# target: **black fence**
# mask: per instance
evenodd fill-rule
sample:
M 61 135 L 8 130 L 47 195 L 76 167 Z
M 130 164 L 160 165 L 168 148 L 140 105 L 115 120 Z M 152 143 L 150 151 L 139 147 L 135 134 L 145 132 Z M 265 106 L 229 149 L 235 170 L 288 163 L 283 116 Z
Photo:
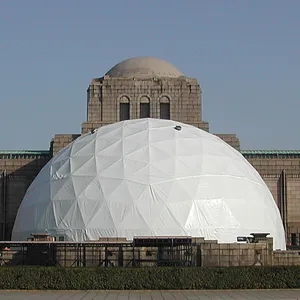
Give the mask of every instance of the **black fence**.
M 144 238 L 142 239 L 136 239 L 132 242 L 84 242 L 80 243 L 70 242 L 28 241 L 24 242 L 0 242 L 0 266 L 33 265 L 47 266 L 78 267 L 90 267 L 94 266 L 101 267 L 144 267 L 167 266 L 194 266 L 192 238 Z

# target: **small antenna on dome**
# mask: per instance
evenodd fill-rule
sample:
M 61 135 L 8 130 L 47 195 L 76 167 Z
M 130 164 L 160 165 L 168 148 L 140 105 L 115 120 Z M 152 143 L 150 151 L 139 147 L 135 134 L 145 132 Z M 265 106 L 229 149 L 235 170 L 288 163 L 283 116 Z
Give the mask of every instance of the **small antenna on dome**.
M 180 125 L 176 125 L 174 128 L 175 130 L 180 131 L 181 131 L 182 127 Z

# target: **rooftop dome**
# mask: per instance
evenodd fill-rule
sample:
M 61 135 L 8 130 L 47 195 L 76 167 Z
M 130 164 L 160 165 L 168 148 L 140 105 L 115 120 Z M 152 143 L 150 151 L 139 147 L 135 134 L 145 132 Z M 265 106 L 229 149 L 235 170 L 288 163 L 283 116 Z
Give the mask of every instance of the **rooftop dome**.
M 268 188 L 258 173 L 241 154 L 219 138 L 195 127 L 170 120 L 150 119 L 135 119 L 104 126 L 93 132 L 82 136 L 56 154 L 41 171 L 30 186 L 18 211 L 12 235 L 12 240 L 26 240 L 31 233 L 47 231 L 57 237 L 62 235 L 67 240 L 75 241 L 96 240 L 100 237 L 124 237 L 131 239 L 136 236 L 190 236 L 216 240 L 222 243 L 236 242 L 238 236 L 248 236 L 252 233 L 269 233 L 274 239 L 274 249 L 285 249 L 285 238 L 283 226 L 278 208 Z
M 161 77 L 166 77 L 175 78 L 184 75 L 176 67 L 169 63 L 161 59 L 150 57 L 144 56 L 146 57 L 136 57 L 127 59 L 119 63 L 109 70 L 105 75 L 112 77 L 142 78 Z

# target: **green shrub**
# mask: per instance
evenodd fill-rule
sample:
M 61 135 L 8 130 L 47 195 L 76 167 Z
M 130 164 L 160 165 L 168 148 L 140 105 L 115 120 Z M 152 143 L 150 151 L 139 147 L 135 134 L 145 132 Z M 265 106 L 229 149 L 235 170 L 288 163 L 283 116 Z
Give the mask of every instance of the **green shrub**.
M 244 267 L 210 268 L 119 268 L 71 268 L 49 267 L 0 267 L 0 289 L 26 289 L 30 290 L 35 289 L 66 290 L 158 290 L 162 289 L 166 290 L 179 289 L 273 289 L 300 288 L 300 267 Z

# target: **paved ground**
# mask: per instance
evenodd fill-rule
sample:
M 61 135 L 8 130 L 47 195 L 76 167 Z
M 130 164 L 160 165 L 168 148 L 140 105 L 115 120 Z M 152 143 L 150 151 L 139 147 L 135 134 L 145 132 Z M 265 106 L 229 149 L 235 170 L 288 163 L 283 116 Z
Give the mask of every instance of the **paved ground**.
M 37 299 L 46 300 L 89 300 L 128 300 L 126 299 L 134 300 L 138 299 L 143 300 L 145 299 L 150 300 L 186 300 L 207 299 L 205 300 L 214 299 L 220 299 L 224 300 L 235 299 L 245 300 L 250 299 L 277 299 L 275 300 L 284 299 L 289 300 L 296 299 L 300 299 L 300 290 L 254 290 L 256 291 L 248 290 L 241 290 L 237 291 L 0 291 L 0 300 L 4 300 L 8 299 L 13 300 L 39 300 Z

